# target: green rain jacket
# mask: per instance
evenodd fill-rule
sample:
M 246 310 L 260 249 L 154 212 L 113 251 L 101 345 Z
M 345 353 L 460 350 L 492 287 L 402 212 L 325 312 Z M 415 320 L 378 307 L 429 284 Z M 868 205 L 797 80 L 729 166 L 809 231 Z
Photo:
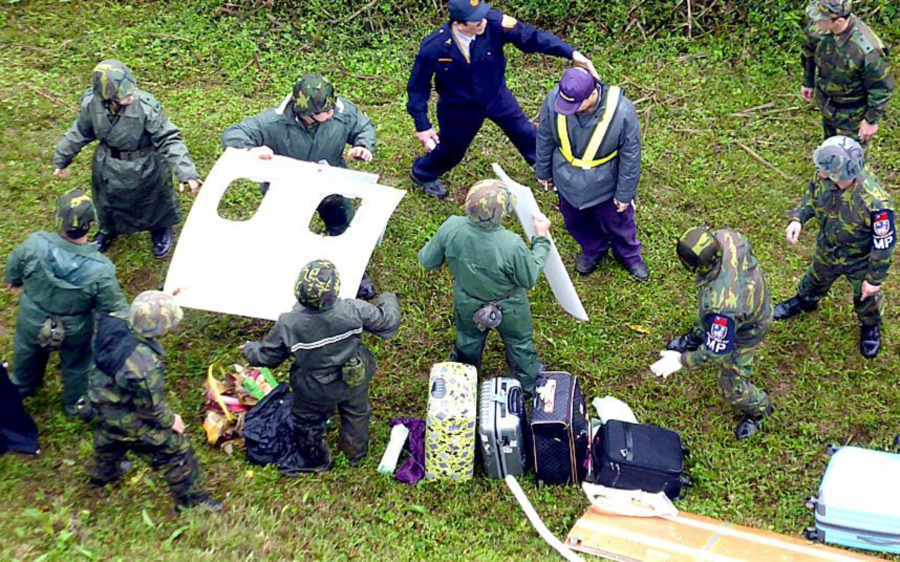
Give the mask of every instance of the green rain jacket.
M 364 331 L 382 338 L 390 338 L 398 331 L 401 319 L 398 301 L 394 293 L 382 293 L 374 304 L 356 299 L 339 299 L 333 307 L 323 310 L 307 308 L 297 303 L 292 310 L 281 315 L 276 323 L 262 342 L 250 342 L 243 347 L 243 356 L 251 365 L 276 367 L 293 356 L 292 375 L 309 375 L 322 384 L 328 384 L 339 379 L 341 375 L 341 368 L 355 355 L 367 364 L 367 378 L 371 378 L 375 368 L 374 359 L 361 340 Z
M 307 128 L 294 117 L 293 104 L 289 96 L 282 104 L 227 128 L 222 135 L 223 147 L 246 149 L 267 145 L 275 154 L 311 162 L 327 161 L 330 166 L 347 168 L 343 153 L 346 145 L 364 147 L 374 154 L 376 143 L 375 129 L 371 120 L 348 100 L 338 97 L 335 104 L 333 119 Z
M 446 261 L 454 277 L 454 306 L 468 310 L 475 304 L 502 301 L 505 315 L 505 306 L 528 306 L 527 291 L 536 285 L 545 266 L 550 249 L 549 237 L 534 236 L 530 251 L 520 236 L 500 226 L 486 228 L 477 226 L 464 216 L 455 216 L 447 219 L 434 236 L 418 253 L 418 260 L 426 270 L 436 270 Z
M 200 178 L 176 126 L 170 122 L 156 99 L 147 92 L 136 89 L 134 102 L 115 115 L 110 113 L 109 104 L 91 89 L 82 98 L 78 118 L 56 146 L 53 158 L 53 167 L 61 169 L 68 167 L 82 148 L 95 140 L 101 141 L 94 154 L 92 166 L 92 197 L 97 210 L 102 231 L 114 234 L 123 234 L 172 226 L 181 219 L 172 179 L 172 171 L 181 183 Z
M 92 313 L 107 314 L 123 309 L 128 306 L 117 280 L 115 266 L 92 245 L 72 243 L 56 233 L 38 232 L 30 236 L 12 252 L 7 261 L 5 278 L 8 284 L 23 288 L 20 300 L 18 322 L 39 326 L 51 315 L 61 318 L 67 336 L 85 335 L 89 338 L 94 326 Z

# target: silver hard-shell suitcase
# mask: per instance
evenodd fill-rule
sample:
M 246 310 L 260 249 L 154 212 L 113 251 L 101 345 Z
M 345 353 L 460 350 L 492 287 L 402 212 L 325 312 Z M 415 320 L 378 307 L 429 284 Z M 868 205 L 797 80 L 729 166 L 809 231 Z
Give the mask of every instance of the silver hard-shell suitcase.
M 523 433 L 527 425 L 525 418 L 524 397 L 520 381 L 512 378 L 495 378 L 483 382 L 481 386 L 479 417 L 479 439 L 485 471 L 489 478 L 503 479 L 507 475 L 522 476 L 525 471 L 527 442 Z

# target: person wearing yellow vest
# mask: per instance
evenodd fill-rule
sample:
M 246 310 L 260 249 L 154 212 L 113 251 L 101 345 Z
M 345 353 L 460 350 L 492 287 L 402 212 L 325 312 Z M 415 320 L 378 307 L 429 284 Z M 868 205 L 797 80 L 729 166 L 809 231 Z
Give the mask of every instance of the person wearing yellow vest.
M 641 245 L 637 239 L 633 205 L 640 176 L 640 157 L 641 151 L 639 121 L 632 103 L 617 86 L 604 85 L 581 68 L 571 68 L 565 71 L 559 84 L 546 96 L 540 113 L 535 168 L 537 179 L 545 188 L 557 190 L 559 197 L 559 207 L 567 230 L 583 249 L 576 261 L 576 269 L 582 276 L 592 273 L 611 248 L 614 256 L 630 274 L 642 282 L 650 278 L 640 253 Z

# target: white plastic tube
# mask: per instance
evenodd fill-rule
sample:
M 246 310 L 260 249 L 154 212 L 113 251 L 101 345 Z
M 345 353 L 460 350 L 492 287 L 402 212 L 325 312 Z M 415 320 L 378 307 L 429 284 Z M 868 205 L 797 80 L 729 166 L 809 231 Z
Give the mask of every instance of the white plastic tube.
M 397 467 L 398 461 L 404 445 L 409 434 L 409 430 L 404 424 L 397 424 L 392 428 L 390 441 L 387 447 L 378 467 L 378 471 L 383 474 L 392 475 Z
M 583 559 L 572 551 L 556 538 L 543 523 L 514 476 L 508 474 L 504 480 L 507 485 L 511 490 L 531 523 L 541 537 L 561 555 L 567 560 L 571 562 L 584 562 Z

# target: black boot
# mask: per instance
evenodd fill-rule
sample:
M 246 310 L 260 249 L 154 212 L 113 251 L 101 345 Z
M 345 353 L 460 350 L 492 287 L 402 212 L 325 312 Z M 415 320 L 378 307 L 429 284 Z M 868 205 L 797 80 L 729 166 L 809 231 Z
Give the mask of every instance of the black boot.
M 447 197 L 448 193 L 443 183 L 438 179 L 427 181 L 423 181 L 419 179 L 410 171 L 410 176 L 414 183 L 422 187 L 425 193 L 431 196 L 439 199 L 443 199 Z
M 808 312 L 815 311 L 818 307 L 818 303 L 807 301 L 798 296 L 796 296 L 784 301 L 776 306 L 774 312 L 774 320 L 786 320 L 802 312 Z
M 881 342 L 880 327 L 877 325 L 861 325 L 860 330 L 860 335 L 859 348 L 862 355 L 867 358 L 873 358 L 877 356 L 881 348 Z
M 201 508 L 206 511 L 209 511 L 213 513 L 218 513 L 222 511 L 223 507 L 222 503 L 212 499 L 209 495 L 204 493 L 202 496 L 196 498 L 186 499 L 176 499 L 176 511 L 182 512 L 188 509 L 197 508 Z
M 375 297 L 377 290 L 376 286 L 367 273 L 364 273 L 360 283 L 356 298 L 364 300 L 369 300 Z
M 166 257 L 172 249 L 173 245 L 173 230 L 171 226 L 151 231 L 151 238 L 153 246 L 152 251 L 153 257 L 159 259 Z
M 773 408 L 770 404 L 762 415 L 754 416 L 745 416 L 738 424 L 735 429 L 735 435 L 738 440 L 743 440 L 750 437 L 759 431 L 764 420 L 767 417 L 773 412 Z
M 576 271 L 581 275 L 585 276 L 589 275 L 595 271 L 602 260 L 605 256 L 601 256 L 595 259 L 591 258 L 584 253 L 582 253 L 576 258 L 575 267 Z
M 672 340 L 667 344 L 666 349 L 683 353 L 690 351 L 694 351 L 702 345 L 703 341 L 694 331 L 690 331 Z
M 629 264 L 624 266 L 626 270 L 636 279 L 641 282 L 649 281 L 649 273 L 646 266 L 643 262 L 636 262 L 638 263 Z
M 105 252 L 109 247 L 116 237 L 116 235 L 99 232 L 93 238 L 92 242 L 96 247 L 99 252 Z
M 302 473 L 320 473 L 330 470 L 332 462 L 332 458 L 330 450 L 324 440 L 319 440 L 316 444 L 302 439 L 295 450 L 286 458 L 278 464 L 279 472 L 285 476 L 294 477 Z

